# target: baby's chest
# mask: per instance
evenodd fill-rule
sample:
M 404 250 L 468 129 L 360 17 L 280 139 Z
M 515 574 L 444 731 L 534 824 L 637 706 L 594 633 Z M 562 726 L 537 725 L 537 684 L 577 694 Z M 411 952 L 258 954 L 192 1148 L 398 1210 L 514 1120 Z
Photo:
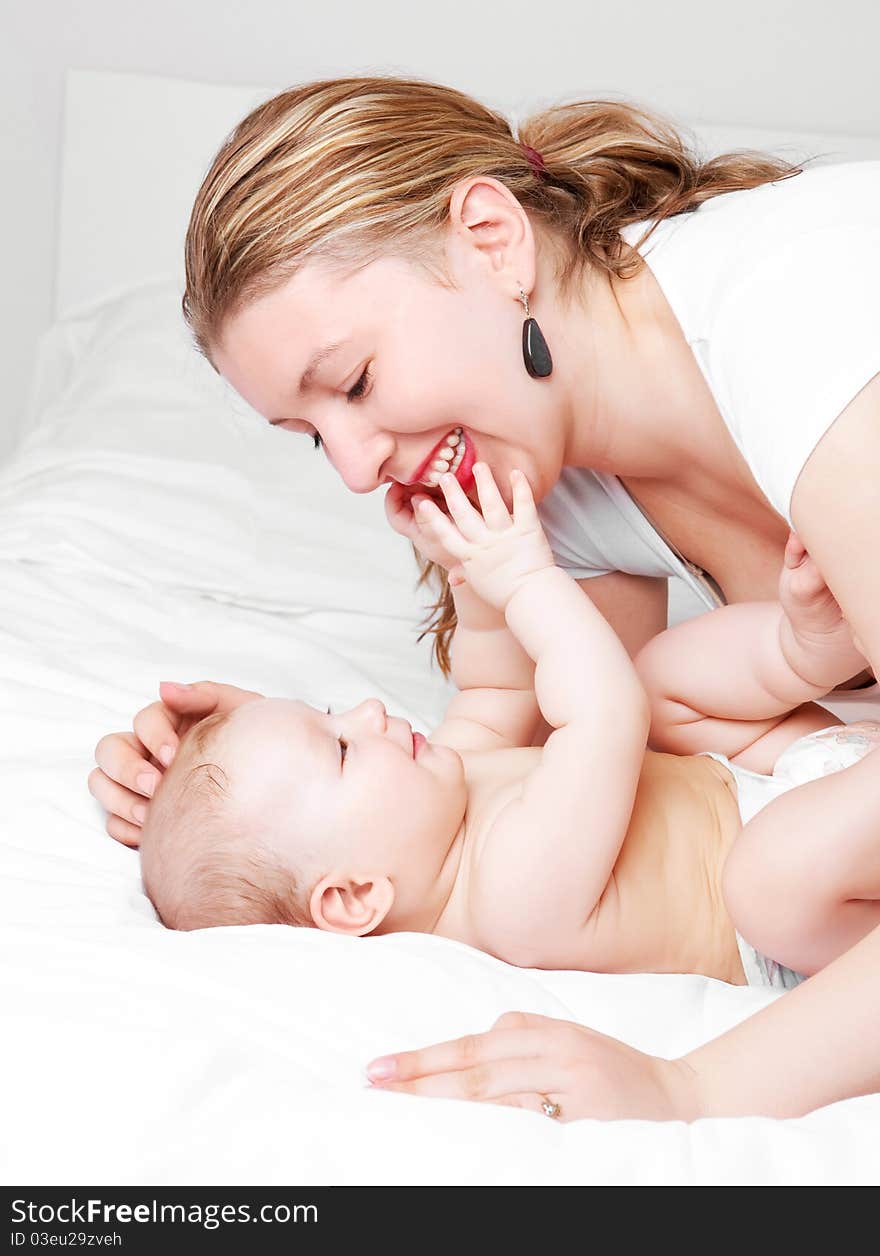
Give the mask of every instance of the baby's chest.
M 520 797 L 528 777 L 538 767 L 543 752 L 541 748 L 529 746 L 512 748 L 469 756 L 464 760 L 468 787 L 468 843 L 472 864 L 476 864 L 499 815 Z

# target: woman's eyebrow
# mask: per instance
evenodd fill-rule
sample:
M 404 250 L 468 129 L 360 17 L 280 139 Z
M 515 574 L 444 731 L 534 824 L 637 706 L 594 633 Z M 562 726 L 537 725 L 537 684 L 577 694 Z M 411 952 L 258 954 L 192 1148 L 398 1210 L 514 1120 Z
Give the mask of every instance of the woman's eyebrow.
M 301 377 L 297 392 L 298 397 L 311 388 L 314 376 L 318 368 L 326 359 L 350 342 L 350 338 L 327 344 L 312 355 Z

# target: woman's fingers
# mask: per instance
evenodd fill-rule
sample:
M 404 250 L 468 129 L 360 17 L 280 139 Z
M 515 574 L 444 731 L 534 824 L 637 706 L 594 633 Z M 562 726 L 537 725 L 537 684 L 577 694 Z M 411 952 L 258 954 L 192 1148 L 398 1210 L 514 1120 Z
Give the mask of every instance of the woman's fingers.
M 146 817 L 147 805 L 162 778 L 162 772 L 172 761 L 181 739 L 193 724 L 217 710 L 228 710 L 261 696 L 255 692 L 213 682 L 201 682 L 187 686 L 164 682 L 159 687 L 165 701 L 154 702 L 137 713 L 133 720 L 134 731 L 109 734 L 100 740 L 95 749 L 96 767 L 88 778 L 89 791 L 108 813 L 106 828 L 111 836 L 129 846 L 138 846 L 140 826 Z
M 414 517 L 414 512 L 411 493 L 407 491 L 405 486 L 394 481 L 385 494 L 384 505 L 386 517 L 392 529 L 410 540 L 414 539 L 412 533 Z
M 481 1101 L 526 1108 L 543 1114 L 541 1104 L 544 1095 L 561 1105 L 564 1118 L 565 1106 L 560 1097 L 565 1091 L 569 1056 L 559 1035 L 575 1028 L 567 1022 L 533 1014 L 510 1012 L 498 1018 L 490 1031 L 377 1060 L 368 1065 L 367 1074 L 376 1088 L 426 1096 Z
M 141 839 L 141 831 L 140 827 L 124 820 L 117 816 L 109 816 L 106 826 L 106 830 L 110 836 L 124 845 L 132 849 L 138 849 Z
M 536 1093 L 532 1092 L 528 1092 L 521 1094 L 511 1094 L 487 1101 L 498 1106 L 509 1106 L 531 1111 L 542 1116 L 547 1120 L 547 1115 L 543 1110 L 542 1104 L 545 1097 L 551 1101 L 559 1104 L 560 1110 L 558 1117 L 553 1118 L 558 1123 L 564 1123 L 568 1118 L 561 1095 L 551 1092 Z
M 177 719 L 184 716 L 188 727 L 211 714 L 230 711 L 244 704 L 265 697 L 260 692 L 246 690 L 234 685 L 210 681 L 201 681 L 188 684 L 173 682 L 160 682 L 160 694 L 166 708 L 166 713 L 177 728 Z
M 510 1011 L 503 1014 L 494 1022 L 492 1029 L 505 1028 L 516 1028 L 520 1029 L 535 1028 L 545 1028 L 569 1024 L 558 1019 L 536 1014 L 517 1011 Z
M 188 716 L 183 711 L 175 710 L 167 705 L 165 701 L 156 701 L 139 711 L 134 717 L 133 726 L 137 738 L 149 753 L 165 767 L 170 764 L 177 750 L 183 726 Z M 173 702 L 177 699 L 176 688 L 162 683 L 159 690 Z
M 150 793 L 129 789 L 113 780 L 101 768 L 97 767 L 90 773 L 87 784 L 89 791 L 104 808 L 110 818 L 116 818 L 139 827 L 144 821 Z
M 98 767 L 110 783 L 114 783 L 143 798 L 151 797 L 161 778 L 161 772 L 148 761 L 146 748 L 134 734 L 125 732 L 106 735 L 98 743 L 95 750 L 95 757 Z M 104 786 L 100 778 L 96 778 L 95 788 L 89 787 L 92 793 L 109 811 L 115 811 L 109 787 Z
M 533 1095 L 555 1093 L 554 1080 L 549 1076 L 552 1066 L 547 1061 L 516 1058 L 493 1060 L 456 1071 L 435 1073 L 405 1081 L 376 1084 L 376 1088 L 430 1097 L 439 1097 L 481 1102 L 502 1100 L 504 1097 L 529 1093 Z M 540 1099 L 535 1106 L 540 1107 Z
M 513 1023 L 508 1026 L 496 1026 L 484 1033 L 466 1036 L 420 1049 L 382 1057 L 371 1062 L 367 1067 L 367 1074 L 371 1081 L 383 1083 L 407 1081 L 429 1075 L 466 1070 L 507 1059 L 518 1058 L 540 1059 L 542 1043 L 533 1031 L 538 1027 L 546 1035 L 546 1026 L 565 1022 L 552 1022 L 547 1018 L 538 1018 L 542 1023 L 540 1027 L 527 1023 Z

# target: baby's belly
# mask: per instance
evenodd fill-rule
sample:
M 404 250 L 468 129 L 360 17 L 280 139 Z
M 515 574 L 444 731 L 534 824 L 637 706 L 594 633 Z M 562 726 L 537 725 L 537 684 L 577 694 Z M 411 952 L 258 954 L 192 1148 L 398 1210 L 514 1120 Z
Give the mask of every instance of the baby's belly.
M 721 892 L 721 876 L 726 855 L 742 828 L 732 775 L 720 763 L 706 756 L 673 756 L 648 751 L 629 828 L 611 880 L 592 919 L 584 967 L 595 971 L 700 973 L 736 984 L 746 984 L 734 932 Z

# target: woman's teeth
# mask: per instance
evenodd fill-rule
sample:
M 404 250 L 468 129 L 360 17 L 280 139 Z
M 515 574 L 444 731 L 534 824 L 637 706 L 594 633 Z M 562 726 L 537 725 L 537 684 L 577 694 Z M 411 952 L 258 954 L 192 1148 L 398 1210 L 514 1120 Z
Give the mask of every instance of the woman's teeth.
M 463 437 L 461 428 L 457 427 L 447 437 L 436 458 L 432 461 L 423 481 L 428 487 L 435 487 L 439 482 L 440 477 L 448 471 L 455 473 L 462 462 L 466 449 L 466 442 Z

